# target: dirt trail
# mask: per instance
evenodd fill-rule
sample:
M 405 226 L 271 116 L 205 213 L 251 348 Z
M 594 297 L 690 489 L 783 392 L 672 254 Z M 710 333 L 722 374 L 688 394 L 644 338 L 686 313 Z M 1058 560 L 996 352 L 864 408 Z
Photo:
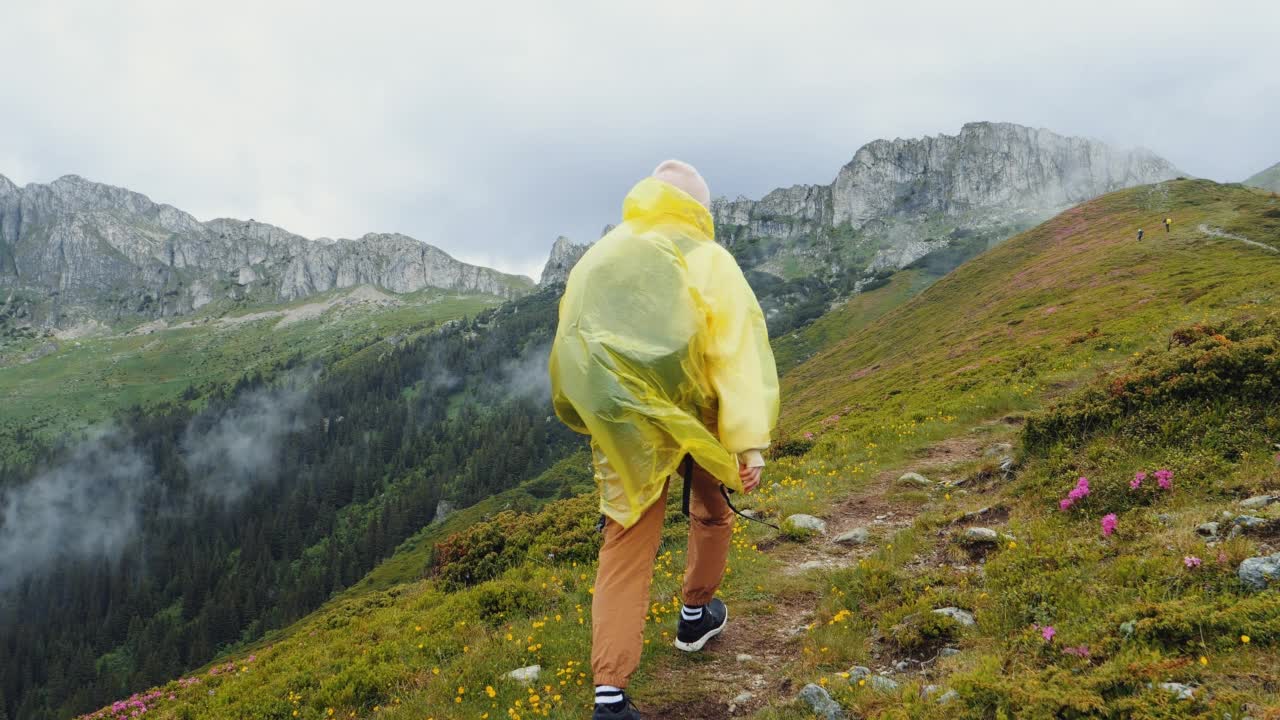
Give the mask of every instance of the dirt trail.
M 646 716 L 666 720 L 714 720 L 744 717 L 773 702 L 793 698 L 800 689 L 778 671 L 800 655 L 803 634 L 813 618 L 819 595 L 818 590 L 778 594 L 771 614 L 732 614 L 724 635 L 711 642 L 693 667 L 688 663 L 665 663 L 654 685 L 666 688 L 688 685 L 706 689 L 699 699 L 654 706 L 637 703 Z M 874 476 L 870 481 L 835 503 L 823 517 L 829 529 L 825 537 L 802 543 L 780 542 L 763 549 L 766 553 L 783 562 L 787 575 L 850 566 L 878 549 L 880 541 L 900 529 L 910 526 L 921 509 L 916 505 L 894 500 L 895 481 L 906 471 L 920 472 L 936 482 L 958 479 L 949 474 L 951 467 L 983 457 L 983 452 L 999 439 L 985 432 L 972 432 L 927 446 L 910 461 Z M 850 547 L 836 543 L 831 539 L 857 526 L 869 529 L 873 542 Z M 734 699 L 744 692 L 752 694 L 750 699 L 735 704 Z
M 1280 249 L 1247 238 L 1243 236 L 1230 233 L 1218 228 L 1213 227 L 1206 224 L 1200 224 L 1197 229 L 1202 233 L 1214 237 L 1233 240 L 1253 246 L 1272 253 L 1280 253 Z

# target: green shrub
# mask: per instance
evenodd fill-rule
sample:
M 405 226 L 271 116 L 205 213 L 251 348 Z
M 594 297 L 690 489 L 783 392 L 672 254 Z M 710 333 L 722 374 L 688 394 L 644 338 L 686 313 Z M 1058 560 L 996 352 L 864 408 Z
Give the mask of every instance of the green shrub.
M 527 559 L 535 559 L 539 562 L 589 559 L 599 548 L 599 534 L 593 530 L 599 515 L 594 494 L 551 503 L 538 513 L 503 512 L 445 539 L 434 547 L 429 570 L 447 589 L 459 589 L 493 579 Z
M 1241 321 L 1221 328 L 1198 324 L 1173 332 L 1167 350 L 1153 351 L 1130 365 L 1127 369 L 1095 383 L 1048 410 L 1030 417 L 1022 433 L 1025 447 L 1043 453 L 1058 443 L 1076 448 L 1104 431 L 1141 444 L 1196 445 L 1232 459 L 1280 429 L 1280 421 L 1272 410 L 1280 401 L 1280 332 L 1274 319 Z

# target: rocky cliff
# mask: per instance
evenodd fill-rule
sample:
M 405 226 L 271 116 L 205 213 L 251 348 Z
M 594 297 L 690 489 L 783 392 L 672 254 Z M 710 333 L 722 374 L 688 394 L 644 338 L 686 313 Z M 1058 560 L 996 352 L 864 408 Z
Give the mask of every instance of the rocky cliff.
M 980 122 L 963 125 L 958 135 L 875 141 L 861 147 L 828 185 L 800 185 L 774 190 L 758 200 L 718 198 L 711 203 L 719 241 L 729 247 L 747 272 L 775 330 L 785 330 L 821 313 L 829 301 L 883 281 L 888 273 L 920 262 L 939 275 L 992 245 L 1075 204 L 1118 189 L 1170 179 L 1181 174 L 1171 163 L 1146 150 L 1117 150 L 1100 142 L 1007 123 Z M 585 248 L 559 239 L 543 278 L 563 278 Z
M 559 236 L 553 245 L 548 259 L 542 271 L 539 284 L 544 286 L 555 283 L 562 283 L 567 279 L 569 272 L 590 246 L 586 244 L 575 244 L 568 238 L 564 236 Z
M 511 297 L 529 290 L 529 279 L 459 262 L 437 248 L 400 234 L 369 234 L 357 240 L 307 239 L 266 223 L 226 219 L 201 222 L 175 207 L 155 203 L 142 194 L 68 175 L 49 184 L 29 184 L 21 189 L 0 175 L 0 293 L 9 305 L 22 304 L 22 316 L 28 324 L 55 326 L 91 320 L 108 322 L 135 317 L 149 318 L 182 315 L 220 299 L 286 301 L 329 290 L 370 284 L 401 293 L 428 288 Z
M 1075 204 L 1118 189 L 1170 179 L 1180 174 L 1172 164 L 1146 150 L 1117 150 L 1099 142 L 1006 123 L 979 122 L 964 125 L 958 135 L 874 141 L 860 148 L 829 185 L 805 185 L 776 190 L 759 199 L 715 200 L 713 210 L 722 242 L 732 247 L 753 242 L 757 247 L 742 253 L 752 266 L 784 277 L 792 277 L 835 267 L 840 271 L 897 269 L 974 232 L 1005 236 Z

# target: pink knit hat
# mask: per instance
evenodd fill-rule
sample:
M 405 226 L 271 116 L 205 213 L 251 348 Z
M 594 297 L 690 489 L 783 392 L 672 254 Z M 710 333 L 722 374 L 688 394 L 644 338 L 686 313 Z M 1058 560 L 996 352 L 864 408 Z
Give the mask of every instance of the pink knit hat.
M 709 188 L 705 180 L 693 166 L 680 160 L 671 159 L 663 162 L 653 171 L 652 177 L 670 184 L 687 193 L 708 209 L 711 201 Z

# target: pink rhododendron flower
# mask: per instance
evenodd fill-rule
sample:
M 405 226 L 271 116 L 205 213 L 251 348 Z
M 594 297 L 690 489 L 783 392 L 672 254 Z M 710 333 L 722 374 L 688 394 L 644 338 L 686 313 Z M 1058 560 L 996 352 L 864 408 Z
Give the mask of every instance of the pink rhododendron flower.
M 1063 653 L 1078 656 L 1076 657 L 1087 658 L 1091 655 L 1087 645 L 1082 645 L 1077 647 L 1067 647 L 1063 649 Z
M 814 436 L 815 435 L 811 432 L 806 432 L 803 436 L 805 440 L 813 440 Z
M 1142 483 L 1147 477 L 1147 473 L 1143 471 L 1140 471 L 1135 474 L 1134 478 L 1130 482 L 1130 486 L 1132 489 L 1136 489 L 1140 487 Z
M 1081 499 L 1089 495 L 1090 491 L 1089 483 L 1087 478 L 1081 477 L 1078 481 L 1076 486 L 1068 493 L 1068 497 L 1074 501 Z
M 1114 513 L 1110 513 L 1102 518 L 1101 523 L 1102 532 L 1104 536 L 1109 536 L 1113 534 L 1116 529 L 1118 522 L 1118 517 Z
M 1216 560 L 1220 564 L 1224 564 L 1228 562 L 1229 558 L 1225 551 L 1219 550 Z
M 1056 630 L 1053 626 L 1048 625 L 1041 627 L 1041 632 L 1042 636 L 1046 642 L 1051 642 L 1056 634 Z
M 1059 506 L 1061 510 L 1066 510 L 1072 506 L 1075 502 L 1089 495 L 1090 491 L 1088 480 L 1086 477 L 1080 477 L 1073 489 L 1069 491 L 1067 498 L 1060 500 Z
M 1162 469 L 1155 472 L 1154 475 L 1160 488 L 1166 490 L 1171 488 L 1171 482 L 1173 475 L 1172 471 L 1166 469 Z
M 1185 566 L 1190 569 L 1193 569 L 1201 566 L 1202 561 L 1199 557 L 1193 556 L 1185 556 L 1183 560 Z

